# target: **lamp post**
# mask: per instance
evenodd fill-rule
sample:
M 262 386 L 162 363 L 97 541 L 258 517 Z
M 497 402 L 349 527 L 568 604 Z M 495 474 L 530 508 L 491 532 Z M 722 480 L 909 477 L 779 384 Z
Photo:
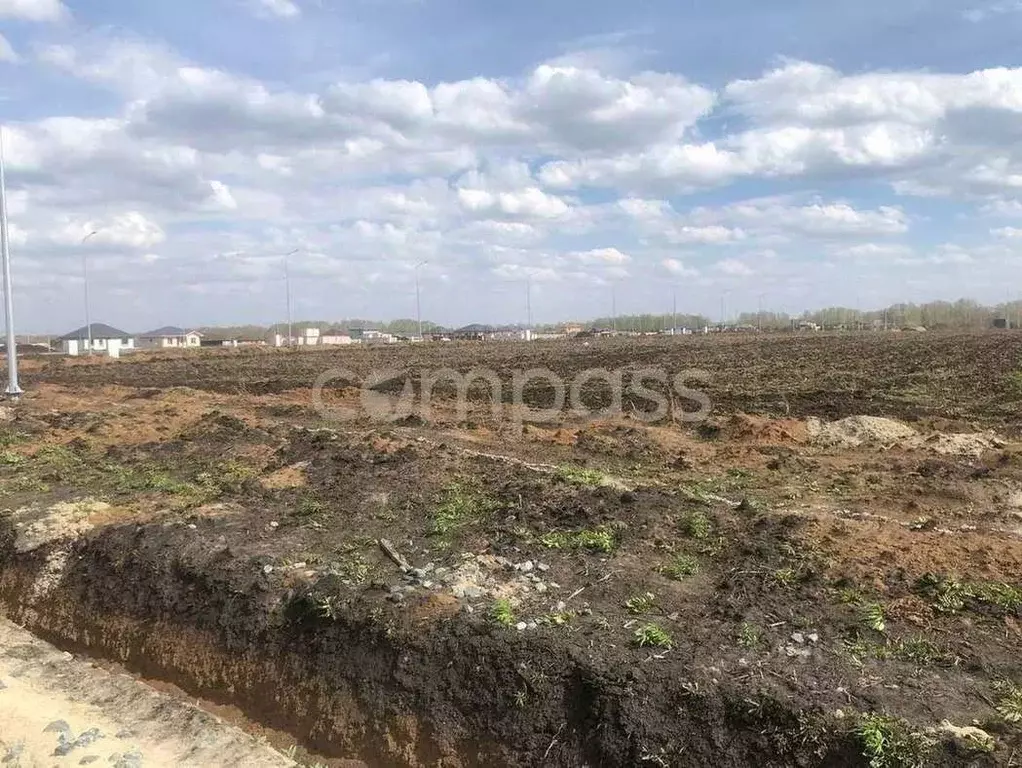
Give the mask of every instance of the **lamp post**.
M 419 340 L 423 339 L 423 331 L 421 311 L 420 279 L 419 272 L 420 268 L 428 264 L 428 261 L 421 261 L 415 265 L 414 269 L 415 277 L 416 316 L 417 322 L 418 334 Z
M 283 261 L 286 289 L 286 308 L 287 330 L 288 335 L 287 340 L 287 347 L 292 347 L 292 304 L 289 269 L 289 257 L 299 252 L 299 249 L 295 249 L 283 255 Z
M 672 321 L 671 336 L 675 335 L 677 331 L 677 290 L 675 287 L 672 291 Z
M 90 316 L 90 302 L 89 293 L 87 252 L 83 247 L 82 252 L 82 266 L 84 290 L 84 307 L 86 332 L 88 339 L 88 353 L 91 357 L 93 350 L 93 337 Z M 83 246 L 89 239 L 98 234 L 98 231 L 91 231 L 82 238 L 80 245 Z
M 18 380 L 16 337 L 14 326 L 13 309 L 12 284 L 10 265 L 9 240 L 6 200 L 6 187 L 3 145 L 3 129 L 0 125 L 0 254 L 2 254 L 3 280 L 3 287 L 5 303 L 5 313 L 7 356 L 9 380 L 6 392 L 7 396 L 16 400 L 22 392 Z

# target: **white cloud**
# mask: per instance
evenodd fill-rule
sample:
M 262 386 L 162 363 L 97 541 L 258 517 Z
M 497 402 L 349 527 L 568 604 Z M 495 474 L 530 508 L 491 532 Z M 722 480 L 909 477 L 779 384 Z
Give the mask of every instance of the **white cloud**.
M 1022 217 L 1022 200 L 1006 200 L 1002 199 L 989 202 L 981 207 L 981 212 L 986 215 L 998 217 L 1011 218 Z
M 1010 227 L 1005 227 L 991 230 L 991 234 L 998 238 L 1005 239 L 1022 239 L 1022 228 Z
M 698 271 L 688 267 L 681 261 L 675 258 L 668 258 L 661 262 L 663 267 L 674 277 L 693 277 L 698 275 Z
M 977 7 L 963 11 L 962 16 L 968 21 L 974 23 L 980 23 L 989 19 L 1002 15 L 1012 13 L 1022 12 L 1022 2 L 1019 0 L 1003 0 L 1003 1 Z
M 0 62 L 16 63 L 21 59 L 18 55 L 7 39 L 0 33 Z
M 903 244 L 881 243 L 868 242 L 849 246 L 842 246 L 830 250 L 835 255 L 841 257 L 882 261 L 887 260 L 903 259 L 911 257 L 914 252 L 911 247 Z
M 632 257 L 620 251 L 617 248 L 610 247 L 572 253 L 571 257 L 575 260 L 584 264 L 611 265 L 623 265 L 632 261 Z
M 713 268 L 725 275 L 736 277 L 745 277 L 755 274 L 751 268 L 743 262 L 737 259 L 726 259 L 716 263 Z
M 280 18 L 294 18 L 301 15 L 301 10 L 298 5 L 290 0 L 254 0 L 255 5 L 257 12 Z
M 9 18 L 40 22 L 57 21 L 66 17 L 68 12 L 65 6 L 58 0 L 0 0 L 0 18 Z

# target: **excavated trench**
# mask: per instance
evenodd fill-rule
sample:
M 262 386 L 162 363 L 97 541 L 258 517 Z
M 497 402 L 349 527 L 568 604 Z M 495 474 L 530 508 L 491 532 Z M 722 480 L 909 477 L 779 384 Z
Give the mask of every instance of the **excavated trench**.
M 8 617 L 60 647 L 114 660 L 140 676 L 175 684 L 194 696 L 237 707 L 255 723 L 290 734 L 311 752 L 326 758 L 360 759 L 372 766 L 557 766 L 861 764 L 859 752 L 846 736 L 808 740 L 798 713 L 780 706 L 750 711 L 738 694 L 693 695 L 681 682 L 635 669 L 606 668 L 575 650 L 537 637 L 484 631 L 456 618 L 418 628 L 385 622 L 367 605 L 350 604 L 330 617 L 321 616 L 300 592 L 278 594 L 266 586 L 258 560 L 236 554 L 218 533 L 215 519 L 195 527 L 167 523 L 113 525 L 27 548 L 10 520 L 0 520 L 0 605 Z

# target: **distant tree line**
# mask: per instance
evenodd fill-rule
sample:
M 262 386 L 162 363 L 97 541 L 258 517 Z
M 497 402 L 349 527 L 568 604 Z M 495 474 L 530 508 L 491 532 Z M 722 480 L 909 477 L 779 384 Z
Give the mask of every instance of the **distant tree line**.
M 937 301 L 920 304 L 902 302 L 882 309 L 864 310 L 838 306 L 805 311 L 795 315 L 771 311 L 743 312 L 728 320 L 728 324 L 762 328 L 766 330 L 785 330 L 798 323 L 809 322 L 828 328 L 893 328 L 921 326 L 934 329 L 975 329 L 992 327 L 995 319 L 1002 319 L 1011 327 L 1022 327 L 1022 301 L 1009 302 L 988 306 L 973 300 L 961 299 L 954 302 Z M 675 323 L 677 328 L 699 329 L 719 325 L 719 319 L 711 319 L 702 314 L 672 313 L 619 315 L 615 317 L 601 317 L 590 320 L 536 325 L 536 331 L 555 332 L 572 325 L 588 329 L 608 329 L 626 332 L 660 332 L 669 330 Z M 418 320 L 405 318 L 387 321 L 353 318 L 338 320 L 305 320 L 293 322 L 292 328 L 297 333 L 308 327 L 350 329 L 354 328 L 375 329 L 399 335 L 413 335 L 418 333 Z M 202 331 L 215 331 L 218 335 L 263 336 L 272 330 L 283 331 L 286 325 L 279 323 L 267 327 L 247 325 L 198 329 Z M 444 326 L 424 320 L 422 324 L 423 331 L 429 333 L 447 330 Z

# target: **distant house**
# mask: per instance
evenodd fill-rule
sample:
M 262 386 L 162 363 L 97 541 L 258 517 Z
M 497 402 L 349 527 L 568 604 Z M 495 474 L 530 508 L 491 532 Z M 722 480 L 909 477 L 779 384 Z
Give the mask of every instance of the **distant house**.
M 299 331 L 289 339 L 287 335 L 277 332 L 273 332 L 270 336 L 271 344 L 276 347 L 299 346 L 314 346 L 320 344 L 320 330 L 317 328 L 306 328 Z
M 133 350 L 135 346 L 135 339 L 125 332 L 103 323 L 93 323 L 88 326 L 84 326 L 60 337 L 61 347 L 64 354 L 73 355 L 89 354 L 89 352 L 107 354 L 116 358 L 122 350 Z
M 526 330 L 512 326 L 505 326 L 497 327 L 481 324 L 471 324 L 448 333 L 449 337 L 454 340 L 487 341 L 512 341 L 531 340 L 532 334 L 531 330 Z
M 197 348 L 201 346 L 202 334 L 194 330 L 188 331 L 178 327 L 166 326 L 140 334 L 138 338 L 138 346 L 143 349 L 162 348 Z
M 349 345 L 353 343 L 353 339 L 348 331 L 338 328 L 331 328 L 322 332 L 320 339 L 320 344 L 325 345 Z
M 225 331 L 209 330 L 201 336 L 200 345 L 203 347 L 230 347 L 230 348 L 242 346 L 266 346 L 267 340 L 262 336 L 239 334 L 233 334 Z
M 383 331 L 372 329 L 364 329 L 354 328 L 349 330 L 349 334 L 353 341 L 357 343 L 368 344 L 388 344 L 393 343 L 397 340 L 394 335 Z

